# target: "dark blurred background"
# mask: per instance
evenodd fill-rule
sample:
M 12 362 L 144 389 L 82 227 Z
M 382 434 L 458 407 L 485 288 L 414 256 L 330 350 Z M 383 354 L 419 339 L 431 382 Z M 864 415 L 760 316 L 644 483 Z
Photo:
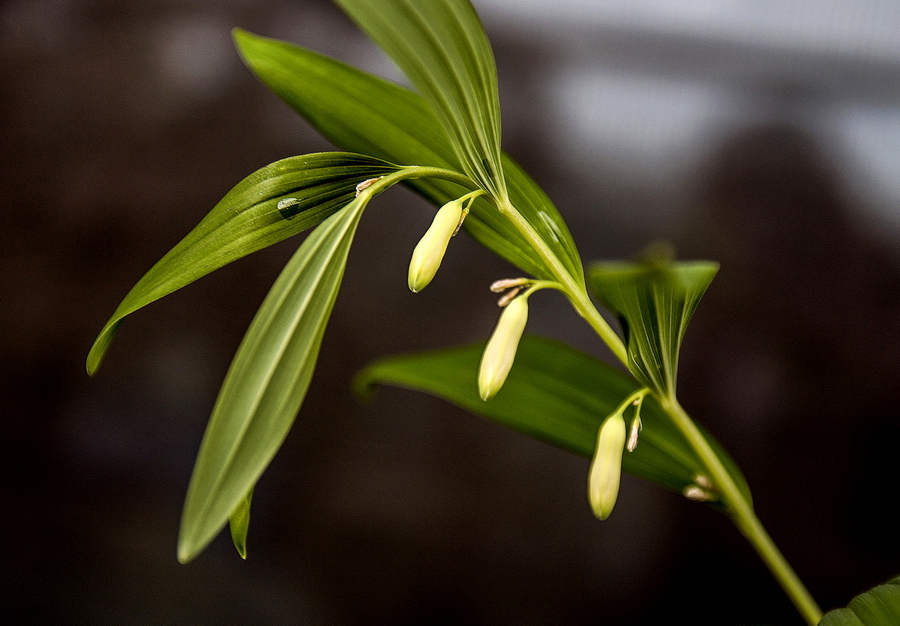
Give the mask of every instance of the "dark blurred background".
M 436 280 L 422 295 L 405 290 L 408 255 L 430 221 L 431 209 L 405 190 L 382 195 L 364 217 L 309 395 L 291 434 L 256 490 L 247 562 L 240 560 L 224 535 L 188 567 L 175 562 L 177 524 L 192 462 L 221 379 L 249 321 L 298 240 L 290 240 L 235 263 L 140 311 L 123 325 L 98 376 L 89 380 L 83 366 L 91 342 L 126 291 L 240 179 L 273 160 L 330 147 L 244 69 L 229 40 L 232 26 L 300 43 L 394 79 L 395 68 L 325 0 L 4 0 L 0 5 L 0 444 L 3 547 L 0 553 L 0 611 L 18 624 L 160 625 L 289 624 L 654 624 L 683 615 L 693 624 L 800 624 L 800 619 L 744 540 L 721 514 L 641 481 L 626 477 L 614 516 L 602 524 L 592 518 L 585 496 L 588 462 L 502 429 L 427 396 L 384 388 L 370 405 L 359 404 L 348 391 L 353 373 L 378 356 L 484 339 L 497 319 L 490 281 L 520 274 L 463 236 L 455 240 Z M 754 2 L 597 0 L 476 0 L 494 45 L 500 74 L 505 146 L 546 189 L 566 217 L 585 260 L 634 256 L 655 239 L 671 240 L 682 258 L 716 258 L 723 266 L 696 315 L 684 348 L 679 392 L 686 407 L 729 448 L 749 479 L 760 518 L 826 611 L 900 572 L 896 477 L 900 385 L 900 7 L 872 0 Z M 529 330 L 567 340 L 604 359 L 609 355 L 557 295 L 534 298 Z

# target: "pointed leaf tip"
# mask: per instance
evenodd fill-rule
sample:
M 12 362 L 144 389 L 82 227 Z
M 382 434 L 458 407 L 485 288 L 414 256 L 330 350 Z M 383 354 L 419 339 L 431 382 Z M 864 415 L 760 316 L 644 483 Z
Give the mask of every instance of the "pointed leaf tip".
M 241 558 L 246 560 L 247 556 L 247 538 L 250 520 L 250 510 L 254 488 L 251 488 L 244 499 L 240 502 L 229 518 L 229 524 L 230 532 L 233 543 Z
M 141 308 L 242 257 L 294 235 L 320 222 L 354 199 L 357 184 L 368 179 L 397 171 L 398 167 L 379 159 L 351 153 L 328 152 L 303 155 L 276 161 L 248 176 L 226 194 L 195 228 L 146 273 L 124 298 L 98 336 L 87 357 L 87 372 L 92 375 L 97 371 L 116 331 L 125 317 Z

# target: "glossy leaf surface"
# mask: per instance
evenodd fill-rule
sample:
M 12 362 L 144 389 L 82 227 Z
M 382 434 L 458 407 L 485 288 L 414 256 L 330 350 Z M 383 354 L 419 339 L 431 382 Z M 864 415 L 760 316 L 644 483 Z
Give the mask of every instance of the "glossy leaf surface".
M 475 383 L 479 362 L 484 346 L 480 344 L 435 352 L 388 358 L 373 363 L 359 374 L 355 384 L 361 394 L 374 385 L 385 384 L 423 391 L 439 397 L 507 427 L 588 458 L 593 454 L 600 424 L 627 396 L 639 388 L 639 384 L 630 376 L 568 346 L 548 339 L 526 336 L 520 342 L 515 362 L 503 387 L 493 399 L 487 402 L 480 399 Z M 623 468 L 627 472 L 680 492 L 693 483 L 696 475 L 702 472 L 702 464 L 653 398 L 646 398 L 641 411 L 644 426 L 636 451 L 624 455 Z M 749 497 L 747 485 L 736 466 L 718 445 L 708 437 L 742 490 Z
M 477 15 L 468 0 L 394 0 L 387 2 L 372 0 L 336 0 L 337 4 L 392 58 L 428 103 L 440 121 L 466 174 L 500 201 L 507 197 L 500 159 L 500 112 L 496 68 L 491 48 Z
M 442 167 L 462 171 L 462 167 L 441 124 L 421 96 L 407 89 L 301 47 L 235 30 L 235 41 L 248 66 L 266 85 L 336 146 L 401 164 Z M 501 160 L 511 201 L 576 279 L 583 282 L 583 267 L 571 235 L 556 208 L 536 183 L 507 155 L 502 154 Z M 488 200 L 481 198 L 473 203 L 463 226 L 475 239 L 517 267 L 539 278 L 552 279 L 553 275 L 534 255 L 522 237 Z M 468 191 L 450 182 L 434 179 L 418 179 L 406 183 L 438 207 Z
M 857 596 L 849 603 L 847 608 L 836 609 L 827 613 L 819 623 L 819 626 L 895 626 L 900 623 L 900 576 L 886 583 Z
M 612 262 L 593 265 L 589 271 L 588 282 L 602 303 L 617 315 L 623 328 L 628 352 L 629 370 L 645 385 L 664 397 L 674 395 L 676 386 L 678 356 L 686 328 L 700 299 L 718 270 L 718 264 L 711 262 L 679 262 L 649 261 L 645 262 Z
M 225 378 L 204 436 L 190 483 L 182 517 L 178 556 L 181 562 L 190 561 L 211 541 L 241 504 L 279 448 L 293 422 L 308 388 L 327 321 L 337 295 L 354 232 L 369 196 L 365 193 L 318 226 L 302 244 L 277 279 L 250 326 Z
M 318 153 L 284 159 L 261 169 L 247 177 L 231 190 L 192 231 L 147 272 L 125 297 L 99 335 L 88 357 L 87 367 L 90 374 L 97 370 L 117 328 L 126 316 L 148 304 L 239 258 L 296 234 L 322 221 L 354 198 L 356 185 L 364 180 L 395 172 L 398 168 L 378 159 L 347 153 Z

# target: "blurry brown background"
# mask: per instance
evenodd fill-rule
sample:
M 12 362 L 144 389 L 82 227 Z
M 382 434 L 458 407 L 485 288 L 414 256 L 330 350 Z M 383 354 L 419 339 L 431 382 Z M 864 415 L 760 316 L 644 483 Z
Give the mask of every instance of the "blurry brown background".
M 506 431 L 426 396 L 385 388 L 371 405 L 359 404 L 348 391 L 353 373 L 377 356 L 484 339 L 497 319 L 489 282 L 518 273 L 464 237 L 456 238 L 436 282 L 415 297 L 405 289 L 407 256 L 429 222 L 431 209 L 402 189 L 380 196 L 363 221 L 309 395 L 291 435 L 256 490 L 247 562 L 240 560 L 224 535 L 188 567 L 175 562 L 177 524 L 192 462 L 220 381 L 253 313 L 299 240 L 288 241 L 233 264 L 132 316 L 120 331 L 98 376 L 88 379 L 83 362 L 94 337 L 132 284 L 243 177 L 272 160 L 330 147 L 253 78 L 232 50 L 231 26 L 298 42 L 395 79 L 398 73 L 329 3 L 317 0 L 6 0 L 0 4 L 0 448 L 4 548 L 0 552 L 0 610 L 19 624 L 326 624 L 654 624 L 681 614 L 695 624 L 801 623 L 758 559 L 722 515 L 640 481 L 626 478 L 614 516 L 602 524 L 592 518 L 584 495 L 588 462 Z M 716 258 L 723 264 L 687 335 L 680 382 L 683 404 L 729 448 L 749 478 L 760 518 L 826 610 L 900 572 L 896 476 L 900 387 L 900 55 L 898 10 L 885 3 L 842 0 L 774 3 L 483 0 L 481 9 L 498 58 L 506 148 L 543 184 L 568 220 L 585 259 L 630 257 L 656 238 L 674 241 L 682 257 Z M 606 359 L 605 351 L 557 295 L 534 298 L 529 331 L 560 337 Z

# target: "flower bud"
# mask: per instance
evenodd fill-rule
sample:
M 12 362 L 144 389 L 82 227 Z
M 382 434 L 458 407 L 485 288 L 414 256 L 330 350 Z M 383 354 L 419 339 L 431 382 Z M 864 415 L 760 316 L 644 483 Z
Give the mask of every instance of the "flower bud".
M 629 452 L 633 452 L 636 448 L 638 443 L 639 435 L 642 429 L 642 422 L 639 415 L 635 415 L 631 421 L 626 448 Z
M 623 416 L 617 412 L 605 419 L 599 430 L 597 444 L 589 474 L 588 489 L 589 501 L 595 516 L 601 520 L 605 520 L 612 512 L 617 498 L 620 483 L 622 459 L 626 436 L 626 426 Z
M 478 377 L 478 387 L 481 398 L 486 401 L 493 397 L 503 385 L 513 364 L 518 345 L 526 324 L 528 315 L 527 297 L 516 297 L 503 310 L 496 327 L 488 342 L 482 357 Z
M 705 490 L 697 485 L 689 485 L 683 489 L 683 495 L 688 499 L 700 502 L 709 502 L 716 499 L 716 495 Z
M 489 288 L 492 293 L 501 293 L 509 289 L 517 287 L 521 287 L 534 281 L 532 279 L 524 278 L 509 278 L 505 279 L 501 279 L 493 282 Z
M 410 290 L 415 293 L 423 289 L 430 283 L 440 266 L 450 239 L 455 233 L 463 216 L 463 204 L 465 197 L 447 203 L 439 209 L 432 223 L 415 248 L 411 258 L 408 276 L 408 285 Z

